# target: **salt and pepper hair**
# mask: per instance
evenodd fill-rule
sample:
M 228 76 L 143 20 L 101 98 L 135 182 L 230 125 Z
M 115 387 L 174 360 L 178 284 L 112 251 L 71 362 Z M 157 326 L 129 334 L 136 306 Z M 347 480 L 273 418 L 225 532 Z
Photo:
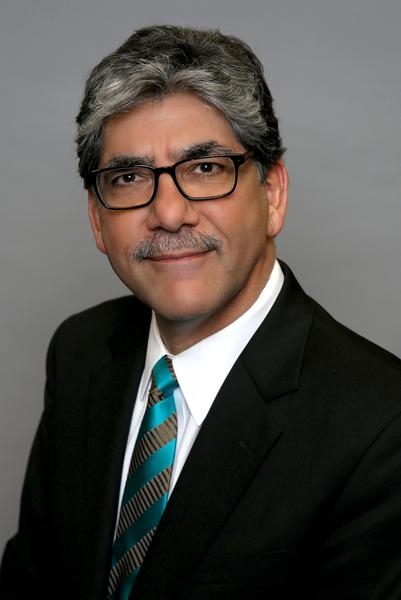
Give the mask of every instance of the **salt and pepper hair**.
M 171 93 L 191 93 L 197 95 L 202 101 L 221 112 L 231 125 L 234 135 L 247 150 L 252 150 L 257 161 L 262 179 L 283 154 L 277 119 L 274 113 L 272 97 L 264 78 L 262 64 L 246 43 L 235 37 L 224 35 L 217 30 L 200 30 L 175 26 L 166 25 L 146 27 L 138 30 L 114 52 L 104 58 L 92 71 L 87 80 L 82 102 L 78 116 L 77 152 L 79 160 L 79 172 L 88 188 L 88 173 L 98 167 L 101 153 L 103 124 L 108 119 L 149 101 L 162 98 Z

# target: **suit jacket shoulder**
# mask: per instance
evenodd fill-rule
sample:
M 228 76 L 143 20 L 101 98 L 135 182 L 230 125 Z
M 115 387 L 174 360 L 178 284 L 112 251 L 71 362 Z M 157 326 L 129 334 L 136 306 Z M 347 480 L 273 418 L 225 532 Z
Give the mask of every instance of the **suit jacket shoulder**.
M 132 295 L 106 301 L 81 311 L 65 319 L 58 327 L 52 339 L 51 344 L 57 343 L 60 339 L 64 342 L 78 346 L 84 345 L 92 348 L 100 342 L 107 343 L 110 337 L 112 345 L 117 337 L 121 336 L 120 344 L 124 345 L 131 336 L 147 335 L 151 312 L 148 308 Z
M 121 355 L 141 354 L 145 351 L 151 315 L 151 310 L 131 295 L 107 301 L 72 315 L 62 322 L 53 335 L 48 348 L 46 366 L 47 382 L 51 389 L 54 374 L 60 375 L 64 370 L 68 373 L 79 373 L 81 365 L 85 369 L 80 375 L 99 373 L 99 368 L 102 364 L 107 365 Z

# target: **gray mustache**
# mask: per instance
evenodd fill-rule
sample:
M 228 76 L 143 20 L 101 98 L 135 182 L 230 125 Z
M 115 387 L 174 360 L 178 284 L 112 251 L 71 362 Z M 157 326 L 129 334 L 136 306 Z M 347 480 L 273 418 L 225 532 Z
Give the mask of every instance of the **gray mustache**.
M 159 231 L 139 243 L 132 252 L 132 260 L 139 262 L 148 258 L 154 258 L 168 254 L 175 251 L 186 250 L 204 251 L 217 250 L 222 247 L 222 242 L 216 235 L 199 232 L 188 228 L 184 228 L 175 233 L 164 231 Z

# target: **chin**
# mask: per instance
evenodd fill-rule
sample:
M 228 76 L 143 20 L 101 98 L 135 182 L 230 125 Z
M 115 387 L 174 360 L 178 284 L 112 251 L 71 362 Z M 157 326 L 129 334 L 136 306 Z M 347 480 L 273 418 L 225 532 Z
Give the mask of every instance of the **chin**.
M 150 290 L 133 290 L 135 295 L 145 304 L 151 307 L 160 316 L 171 321 L 185 321 L 202 317 L 214 311 L 214 304 L 208 297 L 206 300 L 206 292 L 203 286 L 198 286 L 197 289 L 189 289 L 189 286 L 178 286 L 160 287 L 157 293 L 150 294 L 145 292 Z
M 176 305 L 172 306 L 161 306 L 157 304 L 152 306 L 153 309 L 158 316 L 163 319 L 170 322 L 182 323 L 205 318 L 209 314 L 205 309 L 201 310 L 200 307 L 187 307 L 181 307 Z

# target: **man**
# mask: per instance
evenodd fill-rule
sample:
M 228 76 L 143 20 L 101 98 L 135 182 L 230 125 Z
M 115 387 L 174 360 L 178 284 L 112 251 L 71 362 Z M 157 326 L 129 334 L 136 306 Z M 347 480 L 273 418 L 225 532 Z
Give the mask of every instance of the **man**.
M 284 225 L 288 182 L 277 122 L 259 61 L 243 42 L 216 32 L 163 26 L 141 29 L 90 73 L 78 119 L 79 170 L 88 191 L 89 215 L 96 243 L 133 295 L 108 302 L 70 318 L 57 330 L 49 349 L 45 409 L 32 450 L 23 493 L 19 531 L 6 547 L 1 568 L 1 599 L 42 598 L 99 600 L 107 598 L 204 600 L 250 598 L 401 599 L 401 361 L 338 324 L 301 289 L 288 267 L 276 260 L 274 238 Z

